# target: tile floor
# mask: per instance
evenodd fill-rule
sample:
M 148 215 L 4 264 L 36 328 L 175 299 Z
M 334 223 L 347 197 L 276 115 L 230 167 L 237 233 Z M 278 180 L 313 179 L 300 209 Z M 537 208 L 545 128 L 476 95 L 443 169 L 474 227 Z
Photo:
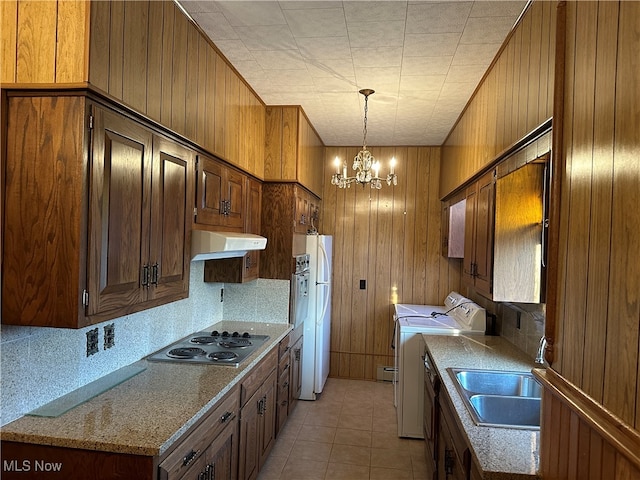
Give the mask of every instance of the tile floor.
M 398 480 L 426 478 L 426 466 L 424 454 L 424 444 L 422 440 L 402 439 L 397 436 L 396 413 L 393 404 L 393 384 L 329 378 L 322 394 L 317 401 L 299 401 L 295 410 L 278 436 L 276 443 L 257 480 L 362 480 Z

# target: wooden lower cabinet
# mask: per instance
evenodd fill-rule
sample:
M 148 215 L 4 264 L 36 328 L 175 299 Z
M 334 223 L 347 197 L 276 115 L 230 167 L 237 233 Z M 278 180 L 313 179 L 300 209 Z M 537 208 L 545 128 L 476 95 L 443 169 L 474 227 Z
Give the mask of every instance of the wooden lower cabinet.
M 289 414 L 295 409 L 301 393 L 302 374 L 301 363 L 303 343 L 302 330 L 302 326 L 292 333 L 296 339 L 294 344 L 290 351 L 290 376 L 289 399 Z
M 448 396 L 442 392 L 439 396 L 439 406 L 440 416 L 438 424 L 437 453 L 437 476 L 438 480 L 467 480 L 474 477 L 471 476 L 473 471 L 474 476 L 478 475 L 479 471 L 473 462 L 471 452 L 463 434 L 455 419 L 455 411 Z
M 274 348 L 243 382 L 241 390 L 240 433 L 239 462 L 239 478 L 243 480 L 256 478 L 262 466 L 266 460 L 275 442 L 276 426 L 276 405 L 278 348 Z

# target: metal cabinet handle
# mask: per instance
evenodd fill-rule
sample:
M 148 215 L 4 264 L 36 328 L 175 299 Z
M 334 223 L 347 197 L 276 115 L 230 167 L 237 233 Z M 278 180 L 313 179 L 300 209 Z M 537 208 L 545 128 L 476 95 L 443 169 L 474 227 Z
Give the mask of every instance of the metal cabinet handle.
M 445 449 L 444 460 L 444 467 L 446 475 L 452 475 L 453 473 L 454 468 L 455 464 L 455 459 L 453 450 L 447 449 Z
M 235 416 L 233 413 L 234 412 L 229 412 L 227 411 L 222 415 L 220 419 L 220 423 L 223 424 L 230 420 L 231 420 L 236 417 Z
M 183 458 L 183 466 L 187 466 L 188 465 L 195 460 L 200 452 L 200 450 L 195 451 L 192 449 L 191 451 L 186 454 Z
M 158 285 L 159 267 L 157 262 L 156 261 L 151 268 L 151 279 L 150 283 L 157 286 Z
M 149 285 L 149 266 L 145 264 L 142 268 L 142 277 L 141 286 L 146 287 L 150 286 Z

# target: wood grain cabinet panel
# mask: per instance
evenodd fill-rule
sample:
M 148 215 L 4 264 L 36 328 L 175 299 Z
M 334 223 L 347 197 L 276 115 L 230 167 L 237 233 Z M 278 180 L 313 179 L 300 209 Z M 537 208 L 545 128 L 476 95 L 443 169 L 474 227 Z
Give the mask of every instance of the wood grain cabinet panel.
M 194 221 L 196 225 L 203 225 L 230 231 L 236 231 L 240 232 L 244 230 L 244 220 L 246 213 L 246 176 L 216 160 L 202 155 L 198 155 L 197 162 L 196 209 Z
M 204 282 L 228 283 L 243 283 L 257 279 L 259 275 L 259 269 L 260 251 L 248 251 L 243 257 L 208 260 L 205 261 L 204 274 Z M 247 196 L 245 218 L 245 224 L 244 231 L 248 233 L 260 234 L 261 203 L 262 197 L 262 184 L 251 178 L 246 178 L 246 192 Z
M 66 97 L 58 99 L 51 97 L 10 96 L 2 101 L 7 115 L 5 153 L 3 241 L 2 264 L 2 320 L 3 324 L 76 327 L 87 325 L 81 300 L 86 276 L 87 206 L 89 163 L 85 156 L 89 141 L 89 133 L 87 128 L 88 106 L 83 97 Z
M 463 268 L 463 280 L 469 285 L 474 286 L 479 293 L 491 298 L 492 287 L 494 206 L 495 189 L 494 172 L 490 171 L 467 189 L 466 200 L 464 253 Z
M 186 297 L 188 292 L 189 264 L 189 233 L 187 229 L 188 210 L 192 193 L 188 176 L 193 164 L 193 155 L 191 151 L 153 133 L 135 122 L 96 106 L 93 111 L 94 123 L 91 175 L 89 261 L 89 296 L 88 315 L 101 315 L 113 310 L 124 311 L 138 308 L 141 303 L 149 302 L 149 306 Z
M 263 188 L 262 215 L 261 225 L 262 235 L 268 238 L 267 247 L 260 253 L 260 277 L 267 278 L 290 280 L 293 264 L 293 255 L 305 252 L 295 251 L 294 240 L 294 234 L 304 235 L 310 227 L 310 219 L 309 206 L 313 205 L 317 212 L 320 207 L 320 200 L 302 187 L 293 183 L 264 183 Z
M 265 120 L 266 124 L 264 177 L 269 181 L 296 181 L 319 197 L 322 193 L 323 179 L 324 144 L 311 125 L 301 107 L 293 106 L 271 106 L 266 108 Z
M 3 268 L 16 274 L 3 276 L 3 298 L 12 300 L 3 302 L 3 323 L 76 328 L 186 297 L 188 293 L 190 237 L 187 228 L 193 190 L 189 173 L 193 167 L 192 152 L 141 124 L 83 96 L 21 96 L 17 93 L 9 96 L 10 119 L 7 132 L 7 194 L 4 236 Z M 37 131 L 41 137 L 31 135 L 28 141 L 23 138 L 27 131 Z M 39 165 L 31 170 L 24 168 L 35 160 Z M 43 177 L 36 182 L 32 180 L 35 171 Z M 48 176 L 41 173 L 56 171 L 55 175 Z M 35 270 L 25 269 L 23 265 L 32 265 Z

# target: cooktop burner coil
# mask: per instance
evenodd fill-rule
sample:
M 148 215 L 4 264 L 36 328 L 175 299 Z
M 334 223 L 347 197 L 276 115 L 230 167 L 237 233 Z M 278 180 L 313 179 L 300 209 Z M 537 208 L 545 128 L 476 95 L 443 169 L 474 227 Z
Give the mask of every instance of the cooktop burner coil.
M 216 343 L 217 339 L 215 337 L 211 336 L 198 336 L 190 339 L 190 343 L 198 344 L 209 345 Z
M 213 352 L 207 355 L 207 359 L 208 358 L 215 361 L 230 361 L 235 360 L 238 356 L 236 353 L 227 351 L 222 351 L 220 352 Z
M 176 348 L 171 350 L 166 354 L 168 357 L 180 359 L 186 359 L 204 355 L 206 353 L 203 349 L 195 347 L 182 347 Z
M 245 348 L 251 346 L 252 342 L 250 340 L 242 338 L 233 338 L 235 339 L 223 340 L 219 342 L 218 341 L 218 345 L 224 348 Z

